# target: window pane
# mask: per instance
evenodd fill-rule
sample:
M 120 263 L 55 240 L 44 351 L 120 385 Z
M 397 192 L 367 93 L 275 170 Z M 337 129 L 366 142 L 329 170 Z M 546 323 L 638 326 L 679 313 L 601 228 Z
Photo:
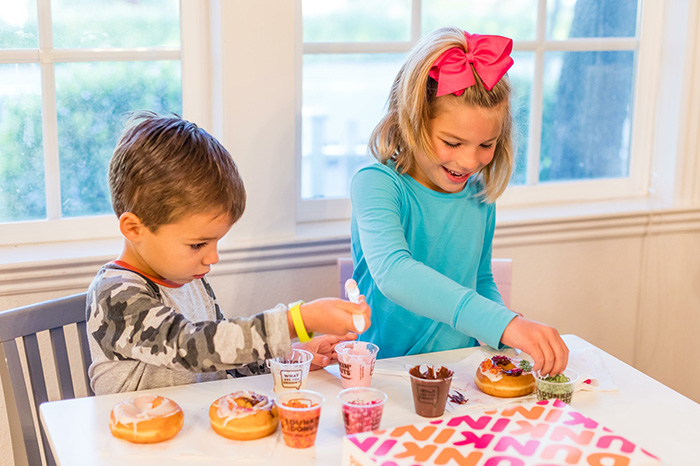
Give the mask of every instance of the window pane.
M 558 40 L 582 37 L 636 37 L 636 32 L 638 0 L 561 0 L 556 2 L 548 1 L 547 12 L 547 37 Z
M 367 155 L 366 146 L 370 134 L 383 115 L 391 85 L 405 58 L 404 54 L 345 54 L 341 55 L 308 55 L 304 57 L 303 73 L 302 144 L 302 198 L 327 197 L 349 197 L 349 180 L 356 170 L 374 160 Z
M 453 26 L 461 28 L 471 33 L 504 35 L 515 40 L 534 40 L 536 33 L 537 7 L 537 0 L 483 0 L 468 2 L 461 0 L 431 0 L 422 2 L 422 29 L 424 34 L 440 27 Z
M 37 17 L 35 0 L 9 0 L 3 2 L 0 8 L 0 49 L 15 49 L 38 48 Z
M 374 0 L 303 0 L 302 4 L 303 18 L 303 42 L 341 42 L 406 41 L 410 40 L 410 26 L 411 0 L 383 0 L 379 3 Z
M 634 70 L 635 52 L 616 52 L 583 52 L 549 53 L 545 58 L 542 146 L 540 161 L 540 181 L 555 181 L 628 176 Z
M 52 0 L 52 12 L 54 39 L 54 48 L 135 47 L 154 47 L 161 46 L 180 47 L 179 19 L 179 0 L 142 0 L 138 1 L 120 0 Z
M 130 111 L 146 109 L 161 113 L 173 112 L 182 115 L 180 63 L 171 61 L 157 62 L 69 63 L 56 65 L 56 77 L 62 212 L 65 217 L 111 213 L 111 207 L 107 182 L 108 164 L 118 137 L 123 127 L 125 114 Z
M 514 64 L 507 74 L 510 78 L 513 91 L 511 102 L 515 133 L 515 157 L 513 174 L 510 183 L 517 185 L 525 184 L 527 175 L 527 153 L 531 97 L 534 69 L 534 53 L 528 52 L 512 53 Z
M 19 65 L 0 65 L 0 222 L 5 222 L 42 219 L 46 217 L 43 150 L 42 137 L 41 92 L 39 64 Z

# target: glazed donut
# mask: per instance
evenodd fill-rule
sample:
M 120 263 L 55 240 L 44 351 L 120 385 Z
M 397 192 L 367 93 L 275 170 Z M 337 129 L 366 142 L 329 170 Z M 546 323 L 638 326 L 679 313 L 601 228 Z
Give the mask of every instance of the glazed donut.
M 277 409 L 272 400 L 263 395 L 247 391 L 238 391 L 222 397 L 213 402 L 209 410 L 211 425 L 214 431 L 227 438 L 237 440 L 251 440 L 261 438 L 272 434 L 277 428 L 279 421 Z
M 123 401 L 114 406 L 111 412 L 109 425 L 112 436 L 136 443 L 154 443 L 163 441 L 173 438 L 182 428 L 184 421 L 184 413 L 178 404 L 167 398 L 150 394 L 144 394 Z
M 506 398 L 516 397 L 531 394 L 535 389 L 536 383 L 532 372 L 532 366 L 528 360 L 513 359 L 500 355 L 483 360 L 476 371 L 475 381 L 478 388 L 483 392 L 489 395 Z

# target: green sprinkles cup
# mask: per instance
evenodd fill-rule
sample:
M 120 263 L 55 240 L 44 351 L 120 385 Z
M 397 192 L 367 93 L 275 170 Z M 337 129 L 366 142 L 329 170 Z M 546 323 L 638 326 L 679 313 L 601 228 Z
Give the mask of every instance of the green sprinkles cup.
M 535 376 L 536 382 L 536 394 L 539 401 L 555 398 L 569 404 L 571 403 L 576 383 L 579 377 L 578 373 L 570 369 L 566 369 L 563 374 L 565 378 L 560 375 L 553 377 L 544 377 L 537 375 Z

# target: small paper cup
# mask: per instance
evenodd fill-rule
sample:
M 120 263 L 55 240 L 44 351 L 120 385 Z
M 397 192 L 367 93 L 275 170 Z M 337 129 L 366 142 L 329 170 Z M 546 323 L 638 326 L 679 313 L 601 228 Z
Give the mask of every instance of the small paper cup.
M 312 447 L 315 443 L 320 417 L 321 409 L 325 400 L 320 393 L 309 390 L 283 392 L 274 399 L 278 410 L 280 421 L 280 426 L 285 444 L 290 447 L 299 449 Z
M 273 388 L 275 393 L 281 393 L 293 390 L 300 390 L 305 388 L 313 355 L 309 351 L 298 349 L 293 349 L 284 357 L 274 358 L 266 361 L 272 375 L 274 384 Z
M 353 387 L 341 391 L 337 396 L 342 406 L 342 415 L 346 434 L 351 434 L 376 430 L 379 429 L 381 421 L 384 405 L 388 397 L 384 392 L 377 389 L 366 387 Z
M 418 415 L 429 418 L 442 416 L 444 413 L 454 371 L 444 366 L 433 366 L 431 365 L 436 373 L 446 369 L 452 375 L 442 378 L 438 378 L 432 379 L 415 376 L 414 371 L 420 372 L 420 366 L 416 366 L 409 371 L 411 383 L 415 411 Z
M 578 373 L 570 369 L 566 369 L 563 374 L 569 378 L 569 382 L 560 382 L 560 383 L 548 381 L 542 376 L 536 374 L 536 389 L 537 399 L 540 401 L 556 398 L 568 404 L 571 403 L 576 383 L 579 377 Z
M 335 348 L 337 355 L 341 380 L 342 388 L 361 387 L 369 387 L 371 383 L 371 379 L 379 347 L 375 344 L 361 341 L 347 341 L 336 344 Z

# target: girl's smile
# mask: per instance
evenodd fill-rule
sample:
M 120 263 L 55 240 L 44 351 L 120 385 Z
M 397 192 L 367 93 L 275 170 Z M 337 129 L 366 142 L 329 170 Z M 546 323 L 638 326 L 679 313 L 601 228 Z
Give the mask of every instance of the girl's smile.
M 436 116 L 429 122 L 429 137 L 435 158 L 429 156 L 425 151 L 415 151 L 415 164 L 409 173 L 416 181 L 433 190 L 448 193 L 461 191 L 471 175 L 477 172 L 492 161 L 495 151 L 496 143 L 501 131 L 501 107 L 489 109 L 465 104 L 457 96 L 447 95 L 436 98 Z
M 447 172 L 448 179 L 449 177 L 453 182 L 458 183 L 460 183 L 467 180 L 471 173 L 460 173 L 452 171 L 445 167 L 442 168 Z

